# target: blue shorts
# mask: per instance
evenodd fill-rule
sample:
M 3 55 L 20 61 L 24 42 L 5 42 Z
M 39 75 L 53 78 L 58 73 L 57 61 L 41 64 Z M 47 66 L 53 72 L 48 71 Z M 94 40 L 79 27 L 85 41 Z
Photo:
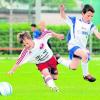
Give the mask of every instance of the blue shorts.
M 82 58 L 74 54 L 76 50 L 80 48 L 79 46 L 74 46 L 73 48 L 69 50 L 69 57 L 72 61 L 73 57 L 75 57 L 80 58 L 80 59 Z
M 81 59 L 81 57 L 74 54 L 77 49 L 81 49 L 80 48 L 79 46 L 74 46 L 73 48 L 69 50 L 69 57 L 72 61 L 73 58 L 77 58 Z M 88 53 L 88 60 L 90 60 L 90 53 Z

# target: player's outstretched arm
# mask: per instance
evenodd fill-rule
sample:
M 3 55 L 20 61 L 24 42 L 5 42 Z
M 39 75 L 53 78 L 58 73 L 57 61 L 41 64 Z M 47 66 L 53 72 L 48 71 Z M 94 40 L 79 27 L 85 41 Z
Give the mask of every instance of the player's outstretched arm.
M 19 66 L 15 64 L 12 68 L 8 73 L 10 75 L 14 73 Z
M 97 38 L 100 39 L 100 32 L 96 32 L 94 33 Z
M 9 74 L 13 74 L 19 66 L 29 61 L 25 60 L 24 62 L 24 59 L 27 54 L 28 53 L 27 48 L 24 48 L 18 58 L 16 62 L 16 63 L 8 73 Z
M 64 5 L 62 5 L 64 4 L 60 5 L 60 14 L 61 18 L 66 19 L 66 15 L 64 9 Z
M 57 39 L 63 40 L 64 39 L 64 35 L 62 34 L 58 34 L 54 32 L 52 32 L 52 37 L 59 38 Z

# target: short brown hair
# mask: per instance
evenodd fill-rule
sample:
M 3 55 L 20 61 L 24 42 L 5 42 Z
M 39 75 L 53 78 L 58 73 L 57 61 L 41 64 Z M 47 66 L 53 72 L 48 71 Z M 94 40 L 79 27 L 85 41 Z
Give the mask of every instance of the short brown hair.
M 93 13 L 96 11 L 94 9 L 91 5 L 88 4 L 84 5 L 84 6 L 82 10 L 82 14 L 83 12 L 84 14 L 89 11 L 91 11 Z
M 25 37 L 28 39 L 32 39 L 31 35 L 30 35 L 29 31 L 23 31 L 25 32 L 18 33 L 17 38 L 18 41 L 20 41 L 18 42 L 22 44 Z
M 37 27 L 37 26 L 34 22 L 33 24 L 32 22 L 31 27 Z

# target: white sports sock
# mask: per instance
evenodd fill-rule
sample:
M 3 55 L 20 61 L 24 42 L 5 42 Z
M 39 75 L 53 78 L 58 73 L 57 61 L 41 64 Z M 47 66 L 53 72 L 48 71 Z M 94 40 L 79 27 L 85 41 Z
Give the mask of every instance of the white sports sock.
M 88 63 L 82 62 L 82 66 L 83 76 L 87 76 L 89 74 L 88 69 Z
M 64 66 L 69 68 L 70 66 L 71 60 L 62 58 L 61 56 L 57 61 L 59 62 L 57 63 L 64 65 Z
M 56 87 L 56 86 L 51 76 L 49 75 L 45 77 L 45 80 L 48 86 L 52 88 L 55 87 Z

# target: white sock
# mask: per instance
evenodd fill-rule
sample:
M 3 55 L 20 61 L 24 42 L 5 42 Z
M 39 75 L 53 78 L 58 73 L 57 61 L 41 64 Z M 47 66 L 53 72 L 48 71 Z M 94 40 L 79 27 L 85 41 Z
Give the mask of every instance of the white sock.
M 58 63 L 63 65 L 69 68 L 70 66 L 71 60 L 62 58 L 61 56 L 57 61 L 58 61 Z
M 82 62 L 82 66 L 83 76 L 87 76 L 89 74 L 88 69 L 88 63 L 86 63 Z
M 49 75 L 45 77 L 45 80 L 48 86 L 49 87 L 54 88 L 52 87 L 56 87 L 56 86 L 51 76 Z

